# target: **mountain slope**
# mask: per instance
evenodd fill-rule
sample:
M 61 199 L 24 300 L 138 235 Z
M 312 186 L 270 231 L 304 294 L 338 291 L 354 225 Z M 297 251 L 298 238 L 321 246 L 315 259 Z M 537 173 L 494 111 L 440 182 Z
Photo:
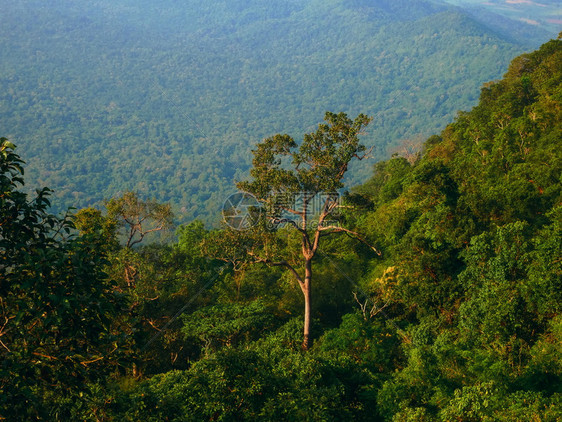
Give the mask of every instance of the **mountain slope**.
M 562 148 L 562 40 L 552 40 L 536 51 L 514 59 L 503 79 L 483 86 L 478 105 L 469 112 L 461 113 L 442 133 L 427 140 L 423 157 L 413 164 L 400 156 L 378 164 L 373 178 L 358 190 L 363 208 L 372 208 L 363 214 L 358 210 L 350 219 L 360 222 L 355 230 L 365 234 L 382 256 L 372 261 L 374 269 L 365 279 L 365 291 L 372 291 L 372 303 L 384 304 L 387 319 L 393 314 L 394 323 L 410 335 L 401 345 L 406 363 L 393 373 L 377 394 L 377 405 L 388 420 L 443 420 L 463 420 L 470 413 L 472 420 L 529 420 L 529 415 L 542 420 L 560 420 L 562 367 L 560 357 L 562 295 Z M 477 402 L 485 395 L 487 405 Z
M 479 85 L 500 75 L 511 57 L 522 49 L 461 12 L 446 5 L 420 1 L 399 2 L 359 0 L 352 2 L 311 0 L 304 2 L 278 0 L 265 4 L 258 1 L 189 1 L 180 3 L 121 0 L 117 1 L 98 0 L 81 7 L 67 0 L 50 3 L 28 0 L 17 2 L 1 0 L 4 18 L 0 31 L 0 113 L 4 133 L 14 141 L 29 164 L 28 185 L 50 185 L 67 205 L 82 206 L 94 204 L 119 192 L 133 189 L 144 195 L 173 203 L 181 220 L 214 215 L 236 180 L 242 178 L 248 166 L 250 145 L 273 133 L 287 132 L 297 137 L 317 124 L 326 110 L 369 114 L 375 117 L 365 141 L 376 146 L 379 159 L 402 139 L 439 130 L 458 110 L 472 105 Z M 357 182 L 369 172 L 367 166 L 355 170 Z

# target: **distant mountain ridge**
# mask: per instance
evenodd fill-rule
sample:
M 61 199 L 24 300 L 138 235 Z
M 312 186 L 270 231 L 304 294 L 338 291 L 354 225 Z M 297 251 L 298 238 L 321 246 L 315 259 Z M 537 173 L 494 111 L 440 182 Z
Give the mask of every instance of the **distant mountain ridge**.
M 534 1 L 530 0 L 444 0 L 448 3 L 457 5 L 476 19 L 499 32 L 505 37 L 536 46 L 536 39 L 553 38 L 562 30 L 562 8 L 559 0 Z
M 246 177 L 251 146 L 264 137 L 282 131 L 298 137 L 316 126 L 326 110 L 356 114 L 360 112 L 375 116 L 364 142 L 375 145 L 377 158 L 383 158 L 405 138 L 427 136 L 440 130 L 458 110 L 475 104 L 481 83 L 501 76 L 513 56 L 525 49 L 453 6 L 427 1 L 310 0 L 240 1 L 217 0 L 155 3 L 144 0 L 98 0 L 79 5 L 69 0 L 48 2 L 32 0 L 14 1 L 0 0 L 4 18 L 0 30 L 0 107 L 3 134 L 19 145 L 19 152 L 28 162 L 28 185 L 50 185 L 66 205 L 87 206 L 126 190 L 173 203 L 181 222 L 198 216 L 211 221 L 236 180 Z M 354 171 L 357 183 L 369 174 L 371 163 Z

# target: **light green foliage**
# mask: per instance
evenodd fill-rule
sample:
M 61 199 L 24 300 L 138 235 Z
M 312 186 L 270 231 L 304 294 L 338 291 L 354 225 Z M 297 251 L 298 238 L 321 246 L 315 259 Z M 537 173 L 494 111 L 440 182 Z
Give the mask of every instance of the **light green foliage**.
M 389 420 L 558 420 L 561 382 L 557 348 L 561 282 L 560 195 L 562 160 L 560 145 L 561 133 L 562 43 L 552 40 L 535 52 L 515 59 L 504 79 L 485 86 L 478 106 L 468 113 L 463 113 L 437 138 L 428 139 L 424 156 L 396 181 L 391 175 L 386 176 L 393 193 L 382 203 L 377 199 L 386 193 L 379 182 L 397 162 L 378 165 L 370 190 L 367 183 L 360 192 L 367 197 L 373 191 L 373 208 L 357 221 L 368 229 L 371 239 L 380 246 L 387 259 L 374 268 L 372 288 L 376 300 L 389 302 L 387 310 L 397 323 L 407 325 L 407 336 L 401 347 L 407 359 L 404 365 L 378 392 L 379 405 Z
M 113 218 L 102 215 L 101 211 L 95 208 L 89 207 L 77 211 L 74 216 L 74 224 L 79 231 L 81 235 L 86 235 L 95 236 L 99 238 L 100 247 L 102 247 L 109 253 L 116 251 L 118 249 L 119 245 L 117 237 L 118 227 L 118 222 Z
M 444 421 L 459 420 L 470 422 L 512 421 L 516 420 L 524 422 L 538 421 L 558 421 L 562 416 L 562 397 L 558 394 L 551 396 L 544 396 L 539 393 L 522 391 L 510 394 L 498 387 L 492 382 L 484 382 L 475 386 L 465 387 L 455 391 L 454 397 L 440 414 L 438 420 Z

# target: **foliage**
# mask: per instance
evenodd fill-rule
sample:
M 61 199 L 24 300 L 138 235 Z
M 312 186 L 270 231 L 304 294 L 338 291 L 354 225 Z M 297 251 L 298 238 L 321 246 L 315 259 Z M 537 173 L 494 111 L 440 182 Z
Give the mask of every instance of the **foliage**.
M 388 304 L 386 310 L 396 323 L 405 326 L 408 334 L 402 346 L 407 362 L 378 390 L 378 403 L 389 420 L 555 420 L 559 417 L 560 371 L 554 351 L 560 308 L 560 188 L 562 157 L 558 143 L 561 135 L 562 42 L 551 40 L 537 51 L 514 60 L 503 80 L 486 85 L 482 90 L 480 102 L 471 112 L 463 113 L 437 137 L 428 139 L 423 157 L 410 168 L 397 158 L 377 166 L 373 180 L 356 191 L 373 204 L 357 221 L 382 250 L 385 261 L 374 268 L 372 287 L 375 299 Z
M 359 136 L 371 119 L 361 113 L 352 121 L 344 112 L 337 114 L 328 112 L 324 115 L 326 123 L 320 124 L 316 132 L 304 135 L 303 141 L 299 145 L 288 135 L 276 135 L 266 139 L 252 151 L 254 156 L 250 173 L 254 180 L 237 183 L 237 187 L 243 192 L 251 194 L 259 201 L 262 208 L 254 218 L 255 222 L 247 233 L 238 233 L 232 230 L 226 244 L 234 247 L 237 257 L 229 253 L 225 254 L 224 239 L 218 240 L 219 250 L 215 257 L 235 263 L 239 261 L 250 261 L 283 268 L 290 272 L 303 293 L 304 309 L 303 348 L 309 349 L 311 341 L 311 310 L 312 262 L 319 250 L 321 237 L 336 233 L 343 233 L 361 238 L 358 234 L 336 223 L 339 191 L 344 185 L 343 181 L 352 159 L 362 160 L 367 154 L 365 146 L 360 143 Z M 275 231 L 282 228 L 283 237 L 287 236 L 286 244 Z
M 184 327 L 182 331 L 188 336 L 195 337 L 201 341 L 206 350 L 215 350 L 221 346 L 229 347 L 237 343 L 246 342 L 253 338 L 259 337 L 272 323 L 272 316 L 261 301 L 257 300 L 247 305 L 243 304 L 231 304 L 217 305 L 199 310 L 183 317 Z
M 108 253 L 114 252 L 119 249 L 118 235 L 118 221 L 102 214 L 101 210 L 90 207 L 89 208 L 79 209 L 74 215 L 74 225 L 82 235 L 87 235 L 98 238 L 99 240 L 100 247 L 104 248 Z
M 15 146 L 2 137 L 0 149 L 0 296 L 0 341 L 2 361 L 0 368 L 1 416 L 13 420 L 45 418 L 52 412 L 62 417 L 65 408 L 57 409 L 55 403 L 50 402 L 51 396 L 82 400 L 83 383 L 102 381 L 117 368 L 124 352 L 122 339 L 112 330 L 112 320 L 124 310 L 124 297 L 113 291 L 113 283 L 103 271 L 106 262 L 102 251 L 91 237 L 72 235 L 73 223 L 69 217 L 60 218 L 48 213 L 50 189 L 37 190 L 36 196 L 31 198 L 20 190 L 23 184 L 23 161 L 13 152 Z
M 171 420 L 322 420 L 373 420 L 368 410 L 361 401 L 361 390 L 370 379 L 367 374 L 352 374 L 348 371 L 353 367 L 345 358 L 328 358 L 312 353 L 305 353 L 299 350 L 298 331 L 294 330 L 295 349 L 278 342 L 279 335 L 264 339 L 251 349 L 227 348 L 195 363 L 187 372 L 173 371 L 153 378 L 144 384 L 138 392 L 128 399 L 133 405 L 127 414 L 130 419 L 160 420 L 167 417 Z
M 282 202 L 281 192 L 317 194 L 342 188 L 349 159 L 365 152 L 356 138 L 368 119 L 328 113 L 328 121 L 298 144 L 288 134 L 269 137 L 255 149 L 252 181 L 239 184 L 270 206 L 249 230 L 208 229 L 198 220 L 179 228 L 177 243 L 122 246 L 116 240 L 117 220 L 92 209 L 81 210 L 74 219 L 83 235 L 73 235 L 72 220 L 48 215 L 48 189 L 31 198 L 21 191 L 23 164 L 5 139 L 1 148 L 0 295 L 0 383 L 3 417 L 19 420 L 53 419 L 86 420 L 221 420 L 554 421 L 562 418 L 562 203 L 562 39 L 515 59 L 503 79 L 483 86 L 479 104 L 469 112 L 463 112 L 438 136 L 429 137 L 419 155 L 392 158 L 375 166 L 372 180 L 344 195 L 337 225 L 319 225 L 333 210 L 331 201 L 323 202 L 317 213 L 292 213 L 307 201 Z M 314 344 L 302 351 L 302 297 L 302 276 L 311 278 L 314 257 L 314 295 L 309 304 L 314 310 Z M 140 345 L 135 365 L 110 376 L 119 365 L 118 352 L 135 353 Z M 336 227 L 347 234 L 363 233 L 363 243 L 344 235 L 325 237 L 320 250 L 316 233 L 336 232 Z M 127 351 L 116 343 L 116 328 L 131 335 Z M 126 286 L 124 264 L 138 270 L 134 285 Z M 118 289 L 129 292 L 130 306 L 124 309 Z M 276 13 L 272 4 L 261 11 L 268 15 Z M 291 7 L 279 10 L 280 15 L 294 13 Z M 235 12 L 231 13 L 247 13 L 241 2 Z M 338 13 L 351 8 L 338 3 Z M 117 288 L 109 280 L 121 280 Z

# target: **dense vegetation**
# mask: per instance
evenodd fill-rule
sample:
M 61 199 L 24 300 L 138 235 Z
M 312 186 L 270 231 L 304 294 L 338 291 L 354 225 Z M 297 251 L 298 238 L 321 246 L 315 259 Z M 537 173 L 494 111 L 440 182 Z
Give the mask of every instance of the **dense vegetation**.
M 352 116 L 362 112 L 374 118 L 364 143 L 377 146 L 376 157 L 383 158 L 405 138 L 422 139 L 441 130 L 459 111 L 475 104 L 479 85 L 500 76 L 511 58 L 529 48 L 529 37 L 512 38 L 524 24 L 508 22 L 510 36 L 497 31 L 496 21 L 484 24 L 449 4 L 419 0 L 398 1 L 288 0 L 264 1 L 248 0 L 180 1 L 116 0 L 76 1 L 1 0 L 0 53 L 0 114 L 3 134 L 19 146 L 22 157 L 29 162 L 27 177 L 29 183 L 54 188 L 56 210 L 102 204 L 103 200 L 130 190 L 173 204 L 177 219 L 186 222 L 197 216 L 211 222 L 235 182 L 243 179 L 250 165 L 249 151 L 254 143 L 275 133 L 298 134 L 315 126 L 326 110 L 344 111 Z M 370 167 L 362 165 L 350 174 L 355 183 L 367 179 Z M 549 38 L 541 32 L 532 36 L 533 49 Z
M 0 150 L 0 417 L 15 420 L 200 420 L 554 421 L 562 418 L 562 40 L 552 40 L 534 52 L 514 59 L 502 80 L 484 85 L 477 107 L 461 114 L 439 135 L 426 140 L 423 153 L 410 159 L 398 156 L 376 165 L 372 179 L 348 193 L 339 217 L 340 226 L 364 235 L 365 243 L 347 237 L 326 237 L 314 257 L 311 348 L 302 350 L 302 296 L 293 278 L 279 267 L 233 259 L 229 264 L 215 258 L 229 252 L 229 241 L 240 241 L 240 232 L 224 228 L 209 231 L 198 220 L 177 229 L 177 242 L 149 245 L 143 233 L 164 228 L 171 218 L 170 208 L 129 193 L 106 203 L 108 213 L 93 208 L 79 210 L 74 217 L 59 218 L 48 214 L 48 190 L 40 190 L 34 197 L 22 192 L 23 162 L 4 138 Z M 270 186 L 280 177 L 290 184 L 271 152 L 288 151 L 283 143 L 264 143 L 256 155 L 254 179 Z M 307 136 L 295 162 L 312 177 L 333 146 L 333 138 Z M 266 251 L 273 245 L 290 258 L 302 235 L 292 225 L 270 227 L 253 245 Z M 301 160 L 319 160 L 307 171 Z M 242 255 L 245 250 L 233 242 L 230 250 Z M 321 126 L 318 133 L 332 133 Z

